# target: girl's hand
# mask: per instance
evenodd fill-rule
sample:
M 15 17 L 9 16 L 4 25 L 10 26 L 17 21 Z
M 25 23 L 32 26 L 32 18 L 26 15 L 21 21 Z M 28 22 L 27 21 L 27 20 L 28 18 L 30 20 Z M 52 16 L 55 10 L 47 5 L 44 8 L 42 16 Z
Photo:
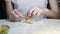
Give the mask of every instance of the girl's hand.
M 36 7 L 32 7 L 29 11 L 27 15 L 29 16 L 27 17 L 38 16 L 43 13 L 43 9 L 41 8 Z
M 9 16 L 9 20 L 14 22 L 19 20 L 19 18 L 24 18 L 21 14 L 17 9 L 15 9 L 12 11 L 11 12 Z

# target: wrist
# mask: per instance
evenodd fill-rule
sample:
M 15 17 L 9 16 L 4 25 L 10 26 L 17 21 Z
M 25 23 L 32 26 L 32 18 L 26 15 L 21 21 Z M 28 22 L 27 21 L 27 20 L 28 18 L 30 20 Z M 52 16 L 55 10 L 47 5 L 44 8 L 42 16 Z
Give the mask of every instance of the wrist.
M 46 15 L 49 10 L 50 9 L 44 8 L 43 10 L 43 14 Z

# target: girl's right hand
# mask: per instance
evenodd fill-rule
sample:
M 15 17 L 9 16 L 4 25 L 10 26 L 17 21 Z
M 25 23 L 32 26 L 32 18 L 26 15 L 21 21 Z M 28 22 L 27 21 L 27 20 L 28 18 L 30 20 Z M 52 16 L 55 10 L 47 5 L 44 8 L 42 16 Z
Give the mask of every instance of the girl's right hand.
M 16 9 L 15 9 L 10 13 L 9 18 L 10 21 L 15 22 L 19 20 L 19 18 L 24 18 L 24 16 L 22 16 L 20 12 Z

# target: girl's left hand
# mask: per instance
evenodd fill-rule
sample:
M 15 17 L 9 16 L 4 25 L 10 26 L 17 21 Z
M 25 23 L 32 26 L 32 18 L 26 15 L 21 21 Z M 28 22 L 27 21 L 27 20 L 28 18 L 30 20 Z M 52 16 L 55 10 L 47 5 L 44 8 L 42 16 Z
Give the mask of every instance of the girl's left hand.
M 36 7 L 32 7 L 29 11 L 27 15 L 29 16 L 27 17 L 38 16 L 43 13 L 43 9 L 41 8 Z

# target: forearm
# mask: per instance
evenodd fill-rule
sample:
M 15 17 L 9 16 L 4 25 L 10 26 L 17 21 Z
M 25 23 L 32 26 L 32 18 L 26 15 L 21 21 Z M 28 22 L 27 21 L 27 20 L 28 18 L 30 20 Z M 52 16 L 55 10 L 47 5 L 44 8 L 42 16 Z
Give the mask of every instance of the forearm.
M 53 10 L 45 9 L 44 11 L 44 15 L 45 15 L 50 18 L 59 18 L 59 12 L 57 10 L 57 12 Z
M 5 0 L 6 6 L 7 13 L 9 14 L 13 9 L 11 2 L 12 1 L 7 1 Z

